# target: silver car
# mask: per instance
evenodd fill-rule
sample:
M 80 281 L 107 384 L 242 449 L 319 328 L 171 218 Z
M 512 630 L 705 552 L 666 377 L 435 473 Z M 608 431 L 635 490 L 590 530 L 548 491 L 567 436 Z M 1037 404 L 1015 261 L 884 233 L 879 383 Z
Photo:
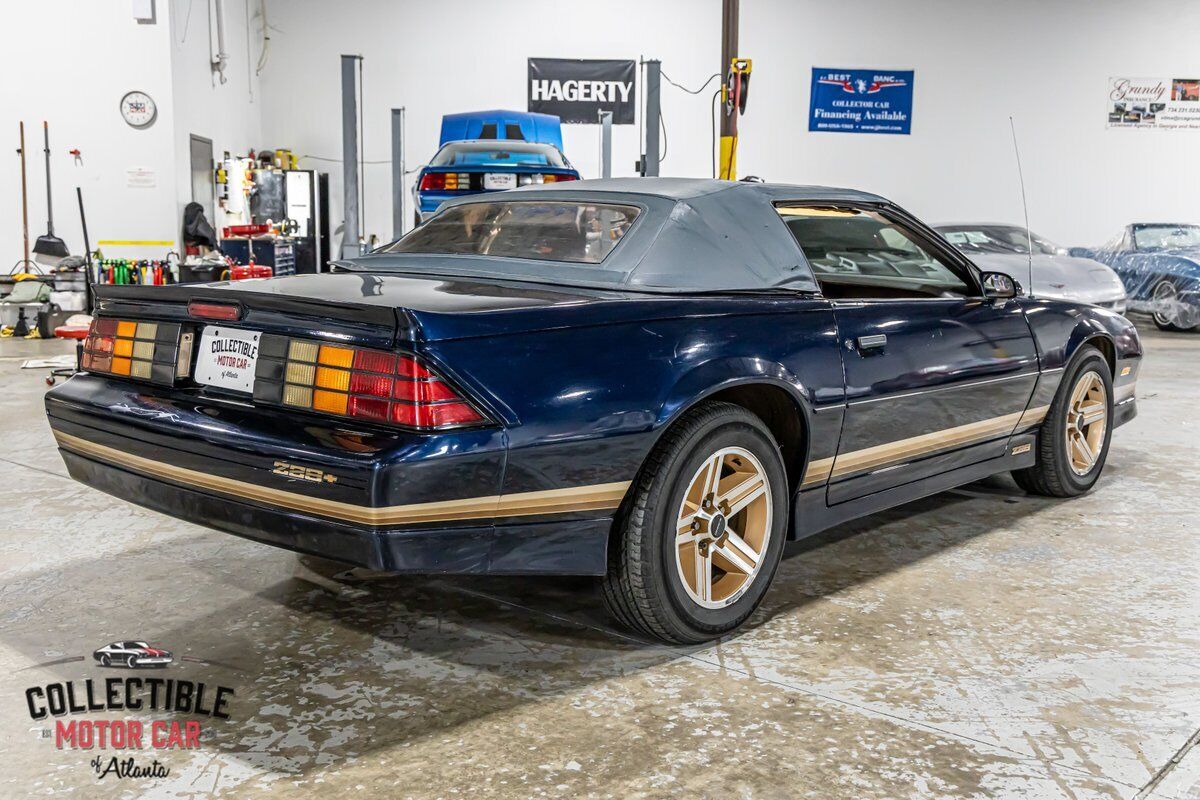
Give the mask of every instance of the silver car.
M 1032 296 L 1088 303 L 1124 313 L 1127 305 L 1126 291 L 1121 279 L 1113 269 L 1092 259 L 1069 256 L 1065 249 L 1036 234 L 1027 235 L 1025 227 L 996 223 L 957 223 L 934 226 L 947 240 L 985 271 L 1003 272 L 1023 284 L 1029 284 L 1032 260 Z M 1032 258 L 1029 254 L 1030 239 L 1033 247 Z

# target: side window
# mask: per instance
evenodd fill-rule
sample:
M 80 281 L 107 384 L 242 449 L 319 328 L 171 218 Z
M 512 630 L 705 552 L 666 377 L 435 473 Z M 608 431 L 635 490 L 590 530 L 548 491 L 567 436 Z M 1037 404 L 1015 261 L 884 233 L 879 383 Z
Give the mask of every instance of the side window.
M 497 138 L 497 127 L 496 123 L 483 123 L 479 139 L 484 140 L 490 139 L 493 140 Z
M 507 123 L 505 127 L 505 138 L 509 140 L 525 140 L 519 124 Z
M 833 299 L 888 299 L 966 296 L 972 293 L 967 278 L 921 246 L 919 237 L 902 226 L 873 211 L 847 207 L 796 205 L 781 203 L 776 209 L 804 253 L 825 295 Z

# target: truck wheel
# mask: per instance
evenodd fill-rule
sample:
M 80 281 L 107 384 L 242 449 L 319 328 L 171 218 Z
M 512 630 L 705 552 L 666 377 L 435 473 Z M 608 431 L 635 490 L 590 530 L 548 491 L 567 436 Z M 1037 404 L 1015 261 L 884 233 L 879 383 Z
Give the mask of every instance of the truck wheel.
M 1056 497 L 1072 497 L 1088 492 L 1098 479 L 1106 460 L 1111 435 L 1112 397 L 1112 380 L 1109 364 L 1094 347 L 1085 346 L 1066 373 L 1050 411 L 1038 431 L 1037 460 L 1034 466 L 1013 472 L 1014 480 L 1026 491 L 1032 494 Z
M 608 573 L 603 582 L 603 597 L 612 615 L 635 631 L 674 644 L 698 643 L 727 633 L 742 624 L 762 600 L 780 562 L 788 519 L 788 484 L 778 445 L 761 419 L 737 405 L 708 401 L 690 411 L 665 434 L 647 460 L 615 522 Z

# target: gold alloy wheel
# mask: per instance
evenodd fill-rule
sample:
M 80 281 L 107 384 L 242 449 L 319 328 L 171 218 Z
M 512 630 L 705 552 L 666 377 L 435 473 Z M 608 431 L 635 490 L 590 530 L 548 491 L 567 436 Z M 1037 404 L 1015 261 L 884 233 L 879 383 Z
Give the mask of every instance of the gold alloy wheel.
M 1098 374 L 1089 370 L 1078 379 L 1071 393 L 1065 435 L 1068 458 L 1072 469 L 1077 475 L 1084 476 L 1090 473 L 1099 459 L 1104 444 L 1107 424 L 1107 400 L 1104 383 Z
M 703 608 L 718 609 L 732 604 L 749 588 L 763 563 L 772 528 L 772 502 L 771 489 L 764 468 L 754 455 L 741 447 L 725 447 L 708 457 L 695 473 L 680 505 L 676 533 L 676 565 L 679 578 L 689 597 Z

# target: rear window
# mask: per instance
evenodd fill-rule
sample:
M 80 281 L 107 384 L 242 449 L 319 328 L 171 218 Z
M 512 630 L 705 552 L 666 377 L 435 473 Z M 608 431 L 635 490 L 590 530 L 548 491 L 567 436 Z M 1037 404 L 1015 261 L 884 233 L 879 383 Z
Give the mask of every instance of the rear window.
M 502 141 L 475 141 L 446 144 L 435 156 L 429 165 L 435 167 L 464 166 L 545 166 L 557 168 L 568 168 L 567 164 L 558 150 L 552 146 L 538 143 Z
M 449 207 L 392 245 L 377 252 L 420 254 L 473 255 L 595 264 L 602 262 L 627 232 L 640 213 L 636 206 L 568 201 L 504 201 L 472 203 Z

